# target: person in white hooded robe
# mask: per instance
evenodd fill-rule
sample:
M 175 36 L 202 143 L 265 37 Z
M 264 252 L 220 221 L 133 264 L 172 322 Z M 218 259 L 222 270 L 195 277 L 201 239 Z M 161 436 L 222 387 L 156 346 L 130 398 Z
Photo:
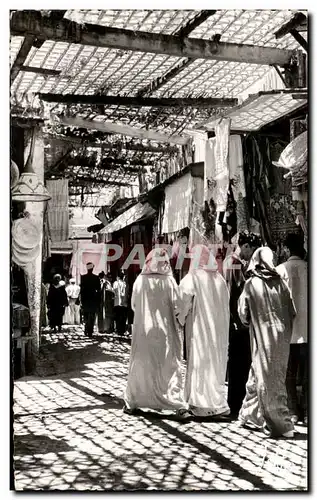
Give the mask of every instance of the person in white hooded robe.
M 187 367 L 185 385 L 185 399 L 194 415 L 201 417 L 214 416 L 228 416 L 230 411 L 227 401 L 225 383 L 229 337 L 229 324 L 230 320 L 229 301 L 229 292 L 225 280 L 217 269 L 217 263 L 213 254 L 205 245 L 196 245 L 192 250 L 192 255 L 189 273 L 183 278 L 179 286 L 180 298 L 178 320 L 181 325 L 185 325 Z
M 150 409 L 158 411 L 167 410 L 176 411 L 179 418 L 183 419 L 191 417 L 183 398 L 182 362 L 183 342 L 181 330 L 176 319 L 176 313 L 178 298 L 178 288 L 174 278 L 166 250 L 161 248 L 155 248 L 148 254 L 141 273 L 137 278 L 133 287 L 131 302 L 131 306 L 134 312 L 134 319 L 132 329 L 132 341 L 128 379 L 124 397 L 125 403 L 124 412 L 132 414 L 138 409 Z

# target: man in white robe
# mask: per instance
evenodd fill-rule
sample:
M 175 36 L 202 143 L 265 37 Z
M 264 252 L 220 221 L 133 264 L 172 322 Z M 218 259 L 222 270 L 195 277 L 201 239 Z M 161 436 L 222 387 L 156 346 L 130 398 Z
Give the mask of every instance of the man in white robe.
M 187 418 L 191 415 L 186 410 L 187 406 L 184 401 L 183 396 L 182 365 L 182 354 L 183 346 L 181 330 L 176 319 L 176 313 L 178 298 L 178 288 L 173 276 L 167 252 L 161 248 L 156 248 L 148 254 L 142 271 L 135 281 L 132 293 L 131 306 L 134 312 L 134 319 L 132 329 L 132 343 L 128 379 L 124 397 L 125 401 L 125 413 L 133 413 L 136 409 L 146 408 L 156 410 L 176 410 L 180 419 Z
M 185 325 L 187 368 L 185 384 L 185 399 L 194 415 L 201 416 L 226 416 L 231 413 L 227 401 L 225 383 L 228 350 L 230 313 L 229 308 L 229 293 L 225 280 L 217 270 L 217 263 L 211 251 L 205 245 L 196 245 L 193 250 L 190 269 L 189 273 L 183 278 L 179 286 L 180 296 L 180 306 L 178 318 L 181 325 Z
M 69 285 L 66 286 L 66 291 L 69 305 L 66 308 L 64 318 L 64 323 L 71 325 L 80 325 L 80 309 L 79 300 L 80 290 L 80 286 L 76 284 L 75 278 L 71 278 L 69 281 Z
M 308 296 L 308 278 L 307 263 L 303 258 L 305 253 L 304 246 L 304 238 L 300 235 L 291 233 L 286 237 L 285 246 L 289 249 L 290 257 L 286 262 L 279 265 L 276 270 L 286 282 L 290 289 L 297 313 L 294 320 L 292 334 L 286 379 L 286 384 L 288 396 L 288 405 L 291 412 L 293 422 L 296 424 L 299 420 L 303 420 L 304 424 L 307 425 L 308 419 L 308 354 L 308 316 L 307 312 Z M 298 394 L 297 382 L 299 378 L 300 384 L 300 393 Z

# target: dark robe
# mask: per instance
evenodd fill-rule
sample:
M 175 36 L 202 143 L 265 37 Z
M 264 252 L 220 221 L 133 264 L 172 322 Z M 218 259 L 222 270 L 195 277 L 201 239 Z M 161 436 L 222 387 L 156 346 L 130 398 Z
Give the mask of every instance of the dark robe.
M 83 310 L 88 312 L 94 312 L 96 313 L 99 307 L 100 299 L 100 289 L 101 289 L 99 277 L 93 274 L 87 274 L 81 276 L 81 302 Z
M 112 328 L 113 319 L 114 299 L 114 294 L 110 280 L 106 280 L 101 283 L 101 297 L 98 314 L 98 328 L 99 332 L 111 332 Z
M 249 329 L 241 321 L 238 312 L 238 302 L 244 287 L 245 282 L 244 269 L 243 264 L 237 255 L 233 254 L 232 259 L 232 266 L 237 266 L 237 269 L 228 269 L 228 274 L 226 278 L 230 291 L 230 320 L 229 341 L 228 364 L 227 375 L 228 373 L 228 402 L 232 416 L 237 416 L 246 393 L 246 385 L 251 365 L 251 353 Z
M 64 285 L 60 285 L 56 286 L 51 283 L 47 297 L 48 317 L 50 325 L 53 328 L 57 326 L 59 327 L 62 325 L 63 317 L 65 311 L 65 307 L 68 306 L 68 302 L 66 290 Z
M 99 308 L 100 302 L 101 286 L 99 277 L 93 274 L 94 273 L 90 273 L 85 275 L 81 276 L 81 301 L 83 312 L 85 327 L 85 332 L 88 336 L 92 336 L 97 312 Z

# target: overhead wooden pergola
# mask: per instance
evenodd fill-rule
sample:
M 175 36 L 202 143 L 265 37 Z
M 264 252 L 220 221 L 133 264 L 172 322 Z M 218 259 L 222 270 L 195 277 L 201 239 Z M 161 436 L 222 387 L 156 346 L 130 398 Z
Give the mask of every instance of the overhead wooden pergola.
M 92 10 L 10 11 L 11 53 L 11 114 L 14 119 L 43 119 L 46 150 L 46 177 L 66 175 L 69 179 L 71 191 L 82 189 L 92 193 L 98 186 L 118 186 L 134 184 L 143 168 L 154 168 L 174 156 L 180 155 L 189 138 L 187 132 L 202 123 L 208 123 L 235 108 L 240 103 L 242 94 L 275 67 L 283 79 L 301 49 L 306 50 L 305 33 L 307 26 L 307 14 L 290 10 Z

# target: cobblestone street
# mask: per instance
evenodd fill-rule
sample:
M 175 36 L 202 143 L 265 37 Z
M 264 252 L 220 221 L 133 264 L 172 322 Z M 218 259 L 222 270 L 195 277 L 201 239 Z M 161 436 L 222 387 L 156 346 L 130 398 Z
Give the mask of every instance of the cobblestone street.
M 286 440 L 266 439 L 262 433 L 238 428 L 235 422 L 212 421 L 180 423 L 167 416 L 163 419 L 147 411 L 133 417 L 122 413 L 122 395 L 126 380 L 130 346 L 128 338 L 120 341 L 114 336 L 96 335 L 92 340 L 84 337 L 81 327 L 64 327 L 62 334 L 43 334 L 40 358 L 36 375 L 16 380 L 14 390 L 14 461 L 16 490 L 173 490 L 307 490 L 307 428 L 296 426 L 297 433 L 294 439 Z

